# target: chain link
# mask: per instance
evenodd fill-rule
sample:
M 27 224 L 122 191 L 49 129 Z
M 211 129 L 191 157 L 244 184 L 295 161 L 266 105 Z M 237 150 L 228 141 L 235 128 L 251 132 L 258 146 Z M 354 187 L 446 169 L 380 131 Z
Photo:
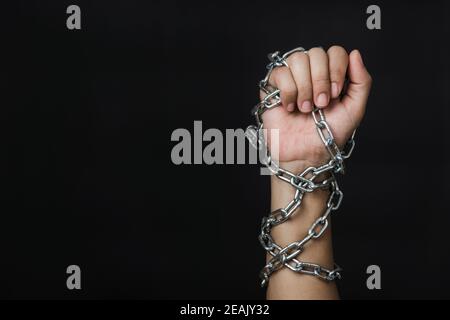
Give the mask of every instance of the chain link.
M 260 272 L 261 286 L 267 285 L 270 275 L 284 266 L 295 272 L 311 275 L 327 281 L 331 281 L 341 278 L 341 268 L 337 265 L 331 270 L 314 263 L 301 261 L 297 258 L 304 250 L 309 241 L 320 238 L 328 227 L 330 214 L 339 208 L 342 202 L 343 194 L 339 187 L 334 173 L 344 173 L 344 160 L 350 157 L 355 145 L 355 130 L 341 151 L 337 145 L 331 129 L 326 120 L 323 111 L 317 108 L 312 111 L 312 115 L 318 134 L 330 156 L 330 161 L 318 167 L 308 167 L 303 172 L 296 174 L 281 168 L 272 158 L 264 136 L 262 114 L 267 111 L 281 105 L 280 90 L 269 84 L 270 75 L 276 67 L 289 67 L 286 58 L 294 52 L 308 53 L 300 47 L 287 52 L 281 56 L 278 51 L 268 55 L 270 62 L 266 67 L 267 73 L 264 79 L 260 81 L 259 86 L 260 90 L 265 93 L 265 97 L 252 109 L 252 113 L 255 117 L 257 125 L 252 125 L 247 128 L 246 135 L 252 146 L 260 150 L 261 161 L 276 177 L 292 186 L 295 190 L 294 198 L 283 208 L 279 208 L 262 219 L 260 234 L 258 238 L 263 248 L 270 254 L 271 258 Z M 326 189 L 330 191 L 324 212 L 311 226 L 303 239 L 293 242 L 284 248 L 275 243 L 271 235 L 272 228 L 288 220 L 301 205 L 304 195 L 318 189 Z M 328 177 L 320 181 L 316 181 L 318 177 L 326 173 Z

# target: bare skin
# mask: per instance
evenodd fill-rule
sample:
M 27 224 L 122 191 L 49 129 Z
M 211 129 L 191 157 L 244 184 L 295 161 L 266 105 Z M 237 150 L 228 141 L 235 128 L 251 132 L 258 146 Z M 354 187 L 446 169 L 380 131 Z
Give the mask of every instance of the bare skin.
M 270 84 L 280 89 L 282 106 L 263 113 L 264 128 L 270 129 L 279 129 L 279 161 L 281 167 L 298 173 L 310 166 L 319 166 L 329 160 L 329 155 L 318 135 L 311 113 L 314 104 L 323 110 L 338 145 L 342 147 L 363 118 L 372 80 L 370 75 L 365 67 L 359 51 L 354 50 L 349 54 L 341 46 L 333 46 L 326 52 L 321 48 L 311 48 L 307 54 L 298 52 L 289 56 L 287 60 L 289 67 L 279 67 L 274 70 L 269 80 Z M 267 291 L 267 299 L 338 299 L 339 297 L 335 283 L 324 281 L 312 276 L 295 273 L 283 267 L 271 276 Z M 272 235 L 275 241 L 283 247 L 305 236 L 310 225 L 323 213 L 329 191 L 317 190 L 305 196 L 302 204 L 289 220 L 272 229 Z M 330 227 L 320 238 L 310 242 L 298 258 L 303 261 L 314 262 L 332 270 L 334 265 Z M 271 187 L 272 191 L 271 200 L 272 211 L 285 206 L 294 196 L 294 188 L 272 176 Z M 349 79 L 349 84 L 345 95 L 340 99 L 346 73 Z

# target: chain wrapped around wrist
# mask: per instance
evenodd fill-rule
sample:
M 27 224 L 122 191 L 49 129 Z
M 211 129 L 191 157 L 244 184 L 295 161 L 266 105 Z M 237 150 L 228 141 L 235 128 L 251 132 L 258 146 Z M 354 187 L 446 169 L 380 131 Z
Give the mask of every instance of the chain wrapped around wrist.
M 281 56 L 276 52 L 268 55 L 270 62 L 267 66 L 267 73 L 264 79 L 260 81 L 259 88 L 267 95 L 252 109 L 252 113 L 255 117 L 257 125 L 251 125 L 246 130 L 246 136 L 251 144 L 260 151 L 261 161 L 276 177 L 289 184 L 295 189 L 294 198 L 284 208 L 280 208 L 272 212 L 268 216 L 263 218 L 259 238 L 261 245 L 272 257 L 263 268 L 260 273 L 262 287 L 267 285 L 271 274 L 283 267 L 287 267 L 292 271 L 315 276 L 326 281 L 332 281 L 340 278 L 342 269 L 337 265 L 331 270 L 314 263 L 301 261 L 297 258 L 304 250 L 305 246 L 309 241 L 319 238 L 328 227 L 328 219 L 331 213 L 339 208 L 343 198 L 343 193 L 339 188 L 335 175 L 337 173 L 344 174 L 344 160 L 350 157 L 355 145 L 354 137 L 356 129 L 346 144 L 343 151 L 339 149 L 322 110 L 315 107 L 311 113 L 314 120 L 318 134 L 330 156 L 330 161 L 318 167 L 309 167 L 297 174 L 281 168 L 272 158 L 264 136 L 262 115 L 265 111 L 281 106 L 280 89 L 269 85 L 269 79 L 274 68 L 284 66 L 289 67 L 286 60 L 289 55 L 295 52 L 307 53 L 304 48 L 299 47 L 288 52 Z M 325 188 L 330 190 L 325 211 L 310 227 L 305 237 L 288 245 L 284 248 L 275 243 L 271 235 L 271 229 L 289 219 L 296 210 L 301 206 L 303 197 L 306 193 Z M 315 180 L 324 173 L 328 173 L 327 178 L 320 181 Z

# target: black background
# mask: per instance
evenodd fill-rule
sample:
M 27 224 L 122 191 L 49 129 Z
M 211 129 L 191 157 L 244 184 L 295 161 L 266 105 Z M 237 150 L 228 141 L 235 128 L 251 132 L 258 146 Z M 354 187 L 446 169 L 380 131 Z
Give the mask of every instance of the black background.
M 202 120 L 204 128 L 244 128 L 255 120 L 248 113 L 257 100 L 257 82 L 264 74 L 267 52 L 298 47 L 342 45 L 349 51 L 358 47 L 374 80 L 366 116 L 358 132 L 357 146 L 342 184 L 346 199 L 333 220 L 335 259 L 344 269 L 344 278 L 338 282 L 342 299 L 450 298 L 447 271 L 450 266 L 448 182 L 448 108 L 449 6 L 443 1 L 395 1 L 314 1 L 233 2 L 229 1 L 19 1 L 3 8 L 3 36 L 1 128 L 2 133 L 1 182 L 4 188 L 0 205 L 0 298 L 130 298 L 251 299 L 264 297 L 257 274 L 264 263 L 264 253 L 257 240 L 260 218 L 269 211 L 269 178 L 260 176 L 258 165 L 172 165 L 170 135 L 175 128 L 186 128 L 193 133 L 193 120 Z M 66 9 L 72 3 L 82 7 L 82 31 L 69 31 L 66 27 Z M 82 291 L 66 289 L 66 268 L 73 263 L 82 268 Z M 369 291 L 366 286 L 366 268 L 373 263 L 382 267 L 381 290 Z M 366 7 L 372 3 L 381 6 L 382 30 L 366 29 Z

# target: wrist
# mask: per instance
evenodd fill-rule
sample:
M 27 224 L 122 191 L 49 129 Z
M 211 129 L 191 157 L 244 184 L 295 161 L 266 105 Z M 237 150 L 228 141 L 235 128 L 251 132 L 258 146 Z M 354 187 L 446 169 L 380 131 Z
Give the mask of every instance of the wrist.
M 325 212 L 330 194 L 329 188 L 323 189 L 319 188 L 311 192 L 304 192 L 301 204 L 292 214 L 288 220 L 276 226 L 270 231 L 274 242 L 284 248 L 294 242 L 305 238 L 311 227 Z M 308 249 L 301 254 L 301 261 L 312 261 L 331 270 L 334 266 L 332 250 L 331 231 L 331 225 L 324 232 L 321 237 L 307 243 Z M 271 210 L 274 211 L 280 208 L 285 208 L 287 204 L 293 200 L 297 189 L 289 183 L 282 180 L 273 174 L 271 177 Z M 304 161 L 295 161 L 297 162 L 281 163 L 280 167 L 298 175 L 311 166 L 318 167 L 312 163 Z M 319 175 L 315 181 L 321 181 L 329 177 L 329 173 Z M 272 257 L 268 254 L 267 258 L 269 262 Z
M 280 208 L 284 208 L 294 197 L 296 192 L 296 188 L 284 181 L 278 178 L 274 174 L 271 177 L 271 207 L 272 211 Z M 322 189 L 318 188 L 312 192 L 306 192 L 302 199 L 302 204 L 297 210 L 305 211 L 305 214 L 315 216 L 317 217 L 321 215 L 322 211 L 322 207 L 325 208 L 326 202 L 328 199 L 330 192 L 328 189 Z M 297 214 L 294 212 L 294 216 Z
M 303 196 L 301 205 L 293 213 L 288 220 L 272 229 L 273 237 L 275 241 L 284 247 L 290 243 L 304 237 L 313 223 L 325 212 L 327 202 L 330 192 L 328 189 L 316 189 L 315 191 L 305 193 Z M 281 180 L 275 176 L 271 176 L 271 211 L 275 211 L 276 209 L 283 208 L 294 199 L 296 189 L 288 183 Z
M 289 183 L 280 179 L 276 175 L 271 175 L 272 204 L 272 210 L 284 207 L 288 202 L 292 200 L 297 189 Z M 298 160 L 287 162 L 280 162 L 279 167 L 292 173 L 298 175 L 305 171 L 307 168 L 314 167 L 318 167 L 326 163 L 326 158 L 320 163 L 315 162 L 317 161 Z M 329 195 L 328 190 L 319 188 L 311 192 L 307 192 L 304 197 L 320 200 Z M 330 177 L 330 173 L 326 172 L 318 175 L 314 181 L 319 182 L 324 180 Z M 305 178 L 309 178 L 306 174 Z

